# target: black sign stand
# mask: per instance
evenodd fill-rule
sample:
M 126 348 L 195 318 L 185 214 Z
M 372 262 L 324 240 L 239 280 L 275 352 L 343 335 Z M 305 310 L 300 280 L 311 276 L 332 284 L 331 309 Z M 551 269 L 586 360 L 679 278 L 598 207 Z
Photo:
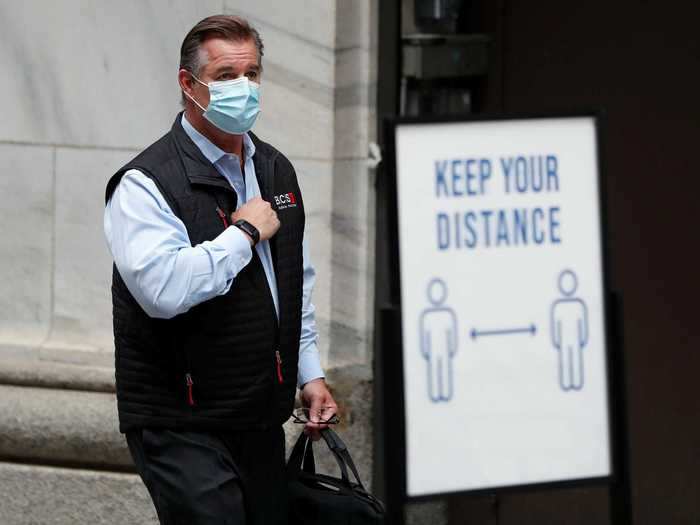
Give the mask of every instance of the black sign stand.
M 612 429 L 613 441 L 612 445 L 613 469 L 614 475 L 609 486 L 610 523 L 614 525 L 632 525 L 633 519 L 630 473 L 629 469 L 628 430 L 626 406 L 626 385 L 624 372 L 623 315 L 621 296 L 612 292 L 609 296 L 609 304 L 608 311 L 611 316 L 610 324 L 611 332 L 611 345 L 608 364 L 612 380 L 612 402 L 613 408 Z
M 405 485 L 405 439 L 403 391 L 402 374 L 389 374 L 384 381 L 385 394 L 382 400 L 386 420 L 385 425 L 385 443 L 384 447 L 385 465 L 385 478 L 386 482 L 385 495 L 388 525 L 403 525 L 404 521 Z M 382 339 L 382 345 L 385 355 L 385 365 L 393 367 L 403 363 L 400 353 L 400 317 L 398 308 L 391 306 L 381 309 Z

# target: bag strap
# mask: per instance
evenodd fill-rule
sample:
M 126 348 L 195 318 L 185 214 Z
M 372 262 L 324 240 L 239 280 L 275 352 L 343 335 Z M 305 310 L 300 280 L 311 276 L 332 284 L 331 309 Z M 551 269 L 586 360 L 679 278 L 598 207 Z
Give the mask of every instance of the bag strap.
M 311 442 L 308 437 L 302 432 L 299 436 L 290 455 L 287 465 L 288 473 L 296 475 L 298 472 L 303 471 L 309 473 L 315 473 L 315 464 Z
M 316 474 L 315 461 L 313 451 L 313 442 L 309 436 L 302 432 L 296 442 L 287 463 L 287 471 L 289 475 L 297 477 L 300 472 L 312 474 Z M 343 483 L 349 488 L 353 487 L 350 482 L 347 468 L 343 459 L 338 453 L 331 449 L 331 451 L 340 469 Z
M 342 480 L 347 487 L 352 488 L 348 471 L 348 466 L 352 473 L 358 486 L 365 492 L 367 492 L 360 478 L 359 473 L 345 444 L 339 436 L 330 428 L 321 429 L 321 435 L 332 453 L 340 469 Z M 296 476 L 301 471 L 314 475 L 316 471 L 313 450 L 313 442 L 308 435 L 302 432 L 299 436 L 295 444 L 288 460 L 287 467 L 289 474 Z
M 344 442 L 341 439 L 331 428 L 326 428 L 321 431 L 321 435 L 324 439 L 336 458 L 337 462 L 341 465 L 341 471 L 343 474 L 343 479 L 347 481 L 348 480 L 346 465 L 350 468 L 360 488 L 366 492 L 366 490 L 361 480 L 357 469 Z

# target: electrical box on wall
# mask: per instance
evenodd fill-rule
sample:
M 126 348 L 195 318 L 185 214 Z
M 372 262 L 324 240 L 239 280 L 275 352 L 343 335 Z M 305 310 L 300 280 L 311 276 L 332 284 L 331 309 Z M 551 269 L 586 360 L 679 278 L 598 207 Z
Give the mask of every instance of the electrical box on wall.
M 455 78 L 483 75 L 487 72 L 488 60 L 488 46 L 491 39 L 486 35 L 437 35 L 413 34 L 402 37 L 403 49 L 403 76 L 419 79 Z
M 402 12 L 400 115 L 407 116 L 468 114 L 473 112 L 475 97 L 479 84 L 488 72 L 488 60 L 491 36 L 474 31 L 475 25 L 468 22 L 471 3 L 464 0 L 404 0 Z

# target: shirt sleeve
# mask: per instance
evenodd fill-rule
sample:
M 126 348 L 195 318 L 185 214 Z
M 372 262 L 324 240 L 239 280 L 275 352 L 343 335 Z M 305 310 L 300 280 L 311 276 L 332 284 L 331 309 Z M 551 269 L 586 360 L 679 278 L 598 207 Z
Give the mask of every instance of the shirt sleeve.
M 312 294 L 315 281 L 315 270 L 310 259 L 306 237 L 303 243 L 303 286 L 302 309 L 302 321 L 300 341 L 298 369 L 298 387 L 302 388 L 304 384 L 314 379 L 326 377 L 320 363 L 320 357 L 317 344 L 318 334 L 315 319 L 315 308 L 312 302 Z
M 107 243 L 118 271 L 132 295 L 149 316 L 159 318 L 170 318 L 186 311 L 197 304 L 227 292 L 234 278 L 251 261 L 252 253 L 249 241 L 237 227 L 229 227 L 213 240 L 192 247 L 185 225 L 172 211 L 153 181 L 138 170 L 130 170 L 125 173 L 105 208 L 104 229 Z

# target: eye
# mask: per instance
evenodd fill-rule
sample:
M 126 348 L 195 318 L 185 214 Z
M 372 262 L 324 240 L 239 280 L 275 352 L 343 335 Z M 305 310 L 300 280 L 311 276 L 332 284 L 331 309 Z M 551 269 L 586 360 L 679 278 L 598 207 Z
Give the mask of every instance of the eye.
M 258 77 L 258 72 L 256 71 L 250 71 L 245 75 L 251 80 L 256 80 Z
M 217 78 L 217 80 L 228 80 L 232 78 L 233 78 L 231 73 L 221 73 Z

